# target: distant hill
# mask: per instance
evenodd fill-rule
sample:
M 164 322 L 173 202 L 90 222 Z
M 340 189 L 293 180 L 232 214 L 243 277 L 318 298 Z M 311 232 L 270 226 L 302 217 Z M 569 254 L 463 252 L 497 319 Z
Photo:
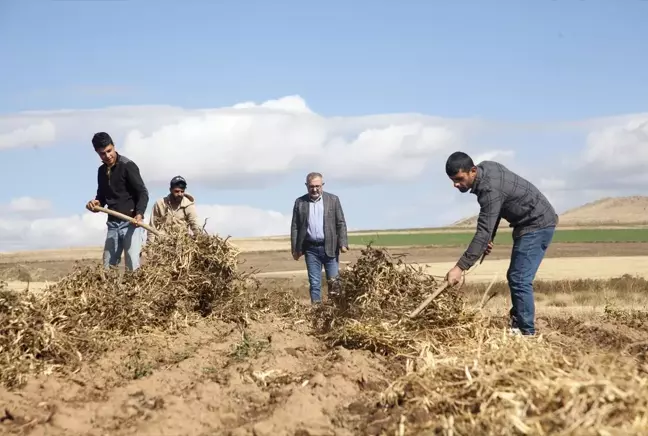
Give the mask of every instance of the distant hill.
M 559 226 L 594 226 L 617 225 L 648 225 L 648 196 L 633 196 L 629 197 L 613 197 L 603 198 L 569 210 L 560 215 Z M 468 227 L 475 228 L 477 221 L 477 215 L 457 221 L 450 226 L 453 227 L 463 228 Z M 510 225 L 503 218 L 499 228 L 505 228 Z
M 648 196 L 634 196 L 630 197 L 610 197 L 601 199 L 569 210 L 563 213 L 560 217 L 560 225 L 579 226 L 606 225 L 644 225 L 648 224 Z
M 478 217 L 477 215 L 471 217 L 460 220 L 450 225 L 450 227 L 461 227 L 459 228 L 468 227 L 473 228 L 476 226 Z M 505 228 L 509 227 L 509 223 L 503 218 L 500 223 L 499 228 Z

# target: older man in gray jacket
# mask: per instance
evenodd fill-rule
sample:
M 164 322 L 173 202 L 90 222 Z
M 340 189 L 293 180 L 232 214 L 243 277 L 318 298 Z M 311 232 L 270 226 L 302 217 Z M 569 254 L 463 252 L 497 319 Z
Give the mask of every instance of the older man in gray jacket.
M 330 297 L 336 292 L 333 284 L 339 273 L 339 253 L 348 251 L 347 229 L 343 211 L 339 198 L 335 195 L 323 191 L 324 182 L 321 173 L 312 172 L 307 175 L 306 182 L 308 193 L 295 200 L 292 217 L 291 232 L 291 249 L 293 257 L 296 261 L 304 254 L 309 279 L 311 303 L 316 304 L 321 302 L 321 283 L 322 265 L 324 267 L 328 284 L 328 293 Z

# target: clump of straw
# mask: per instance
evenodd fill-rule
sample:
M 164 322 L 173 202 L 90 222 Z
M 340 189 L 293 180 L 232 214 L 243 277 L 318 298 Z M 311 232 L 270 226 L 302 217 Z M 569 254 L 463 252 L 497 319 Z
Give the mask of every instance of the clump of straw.
M 339 275 L 340 296 L 331 299 L 332 304 L 316 309 L 316 327 L 325 339 L 333 345 L 342 345 L 349 348 L 361 348 L 384 353 L 395 353 L 410 349 L 421 340 L 446 340 L 450 337 L 455 337 L 457 333 L 472 317 L 464 308 L 463 298 L 458 290 L 451 287 L 439 295 L 415 318 L 410 318 L 406 315 L 414 310 L 440 283 L 421 269 L 407 264 L 400 259 L 396 261 L 384 250 L 368 246 L 354 264 Z
M 155 328 L 174 331 L 199 317 L 211 314 L 215 303 L 240 290 L 243 281 L 237 270 L 237 250 L 225 239 L 203 233 L 193 236 L 180 229 L 174 232 L 168 231 L 164 237 L 158 238 L 144 248 L 145 262 L 136 272 L 121 275 L 116 271 L 105 271 L 100 266 L 78 269 L 45 292 L 42 299 L 52 319 L 58 320 L 57 325 L 72 329 L 109 331 L 120 334 L 140 333 L 142 329 Z
M 0 294 L 0 353 L 2 357 L 0 378 L 7 386 L 21 383 L 19 375 L 26 370 L 38 369 L 44 364 L 68 364 L 94 358 L 108 347 L 112 339 L 153 329 L 175 331 L 202 317 L 211 315 L 229 318 L 242 316 L 239 312 L 253 307 L 246 299 L 246 277 L 237 270 L 238 250 L 226 239 L 205 233 L 192 236 L 184 229 L 170 226 L 165 229 L 165 236 L 157 238 L 144 248 L 145 262 L 138 270 L 121 275 L 115 270 L 106 271 L 100 266 L 77 268 L 69 275 L 38 295 L 13 293 L 3 290 Z M 24 362 L 17 366 L 11 362 Z
M 484 326 L 480 328 L 476 338 L 441 349 L 427 345 L 422 347 L 419 357 L 409 361 L 407 374 L 398 379 L 382 394 L 380 402 L 383 406 L 396 409 L 406 420 L 408 432 L 426 431 L 436 434 L 542 435 L 547 434 L 613 434 L 636 435 L 648 433 L 648 378 L 642 364 L 633 360 L 593 354 L 583 355 L 574 349 L 566 355 L 565 348 L 545 342 L 540 338 L 513 336 Z M 400 423 L 392 422 L 391 427 L 396 428 Z
M 24 375 L 39 368 L 41 362 L 46 361 L 55 366 L 68 362 L 79 360 L 75 343 L 83 343 L 85 335 L 75 341 L 51 323 L 36 296 L 26 291 L 15 292 L 7 289 L 4 283 L 0 283 L 0 382 L 9 387 L 22 384 L 25 380 Z

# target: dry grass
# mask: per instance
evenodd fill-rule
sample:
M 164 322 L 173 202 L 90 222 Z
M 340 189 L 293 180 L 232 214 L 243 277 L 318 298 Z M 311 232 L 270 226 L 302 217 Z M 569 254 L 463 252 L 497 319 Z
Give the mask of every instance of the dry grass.
M 551 281 L 534 281 L 534 295 L 538 307 L 547 306 L 558 308 L 570 307 L 589 308 L 598 308 L 602 309 L 613 301 L 622 301 L 624 305 L 636 307 L 648 307 L 648 281 L 642 277 L 632 276 L 627 274 L 620 277 L 603 280 L 584 279 Z M 468 305 L 477 305 L 488 285 L 483 283 L 475 284 L 466 283 L 461 289 Z M 497 295 L 489 306 L 499 305 L 510 306 L 510 292 L 506 281 L 498 281 L 492 287 L 489 293 Z
M 55 325 L 43 309 L 41 302 L 37 297 L 27 291 L 19 292 L 10 291 L 3 286 L 0 290 L 0 382 L 9 386 L 13 386 L 21 384 L 26 373 L 39 369 L 44 361 L 53 366 L 62 365 L 69 362 L 80 361 L 82 357 L 78 349 L 93 348 L 89 333 L 84 333 L 77 337 L 72 336 Z
M 432 430 L 437 434 L 477 434 L 500 435 L 529 434 L 537 435 L 554 434 L 584 435 L 589 434 L 605 435 L 610 434 L 639 435 L 648 432 L 648 379 L 645 366 L 630 359 L 620 359 L 608 354 L 582 354 L 574 348 L 568 353 L 564 347 L 546 342 L 541 339 L 509 335 L 504 331 L 482 326 L 475 338 L 441 349 L 423 344 L 418 358 L 410 361 L 407 374 L 394 382 L 382 395 L 381 404 L 385 407 L 398 408 L 401 414 L 408 417 L 409 432 L 414 428 Z
M 193 238 L 185 231 L 168 228 L 166 237 L 159 238 L 145 247 L 146 262 L 137 270 L 120 275 L 117 270 L 105 271 L 100 265 L 76 269 L 69 275 L 37 296 L 26 292 L 18 294 L 4 290 L 0 291 L 0 381 L 8 386 L 19 386 L 24 380 L 24 375 L 33 371 L 77 364 L 93 359 L 105 351 L 116 340 L 123 340 L 124 336 L 142 334 L 155 329 L 172 333 L 193 323 L 202 317 L 213 316 L 229 320 L 247 321 L 257 312 L 272 309 L 289 314 L 294 300 L 278 293 L 262 294 L 253 291 L 258 284 L 237 270 L 237 249 L 226 240 L 218 236 L 203 234 Z
M 416 433 L 453 435 L 484 434 L 492 435 L 543 434 L 620 434 L 635 435 L 648 433 L 648 368 L 640 357 L 621 357 L 606 353 L 587 354 L 561 344 L 548 342 L 541 337 L 511 336 L 501 320 L 493 321 L 463 306 L 462 296 L 474 297 L 483 295 L 486 286 L 471 286 L 441 294 L 417 319 L 409 320 L 406 314 L 420 303 L 436 284 L 434 279 L 420 271 L 393 261 L 385 251 L 367 248 L 360 260 L 341 275 L 342 296 L 316 312 L 319 332 L 330 344 L 409 356 L 404 363 L 404 375 L 395 380 L 381 395 L 379 403 L 391 421 L 390 434 Z M 536 288 L 539 295 L 554 296 L 568 294 L 613 292 L 631 294 L 644 292 L 648 282 L 628 276 L 608 281 L 579 281 L 548 284 L 539 283 Z M 644 314 L 608 310 L 608 315 L 636 324 L 642 322 Z M 500 284 L 494 292 L 508 296 L 507 284 Z M 370 417 L 367 428 L 372 425 Z
M 331 300 L 332 304 L 317 309 L 315 318 L 316 326 L 322 338 L 332 345 L 343 345 L 349 348 L 361 348 L 388 354 L 411 351 L 413 345 L 420 341 L 447 340 L 460 334 L 471 321 L 472 315 L 465 311 L 461 292 L 455 289 L 448 289 L 435 298 L 417 317 L 411 319 L 406 315 L 416 308 L 439 284 L 433 277 L 414 267 L 391 257 L 386 251 L 368 246 L 356 263 L 341 273 L 339 278 L 340 296 Z
M 606 320 L 633 328 L 648 331 L 648 311 L 635 309 L 624 309 L 616 307 L 613 305 L 607 305 L 605 308 L 605 316 Z

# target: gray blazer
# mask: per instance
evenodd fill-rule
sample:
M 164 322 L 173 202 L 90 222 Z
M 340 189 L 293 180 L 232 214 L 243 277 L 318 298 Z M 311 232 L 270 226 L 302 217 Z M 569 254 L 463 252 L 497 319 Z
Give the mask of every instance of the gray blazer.
M 348 248 L 347 229 L 343 211 L 339 199 L 336 195 L 323 191 L 322 197 L 324 212 L 324 232 L 325 238 L 324 243 L 326 255 L 330 257 L 337 257 L 340 247 Z M 304 253 L 303 245 L 307 234 L 309 211 L 309 195 L 305 194 L 295 200 L 292 217 L 291 232 L 291 249 L 292 253 L 299 252 Z

